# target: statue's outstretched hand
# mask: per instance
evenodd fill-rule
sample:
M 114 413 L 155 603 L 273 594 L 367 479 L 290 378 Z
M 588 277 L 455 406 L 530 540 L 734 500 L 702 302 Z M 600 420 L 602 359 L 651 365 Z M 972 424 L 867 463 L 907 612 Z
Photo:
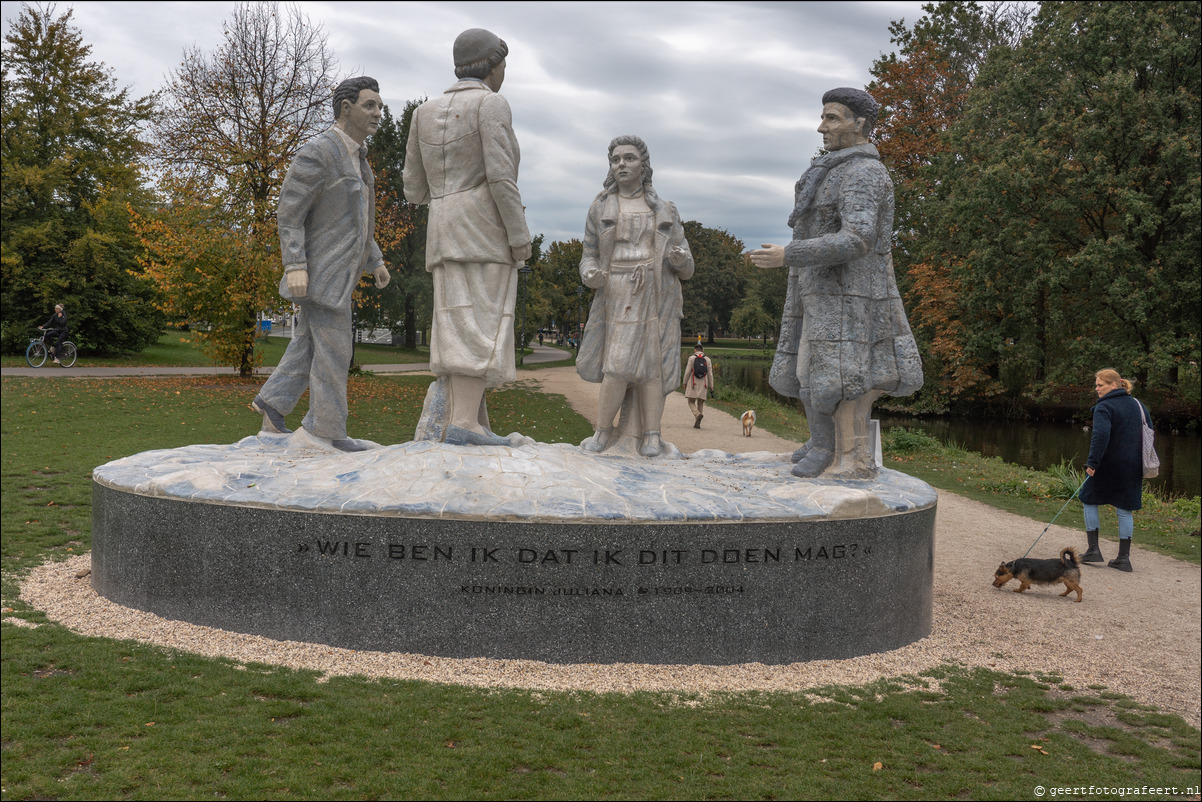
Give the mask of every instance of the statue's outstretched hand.
M 584 285 L 592 289 L 597 289 L 604 285 L 607 281 L 607 277 L 603 271 L 594 266 L 585 269 L 581 274 L 582 282 Z
M 759 250 L 754 250 L 749 253 L 749 257 L 754 265 L 759 268 L 778 268 L 783 266 L 784 262 L 784 247 L 779 245 L 764 243 Z

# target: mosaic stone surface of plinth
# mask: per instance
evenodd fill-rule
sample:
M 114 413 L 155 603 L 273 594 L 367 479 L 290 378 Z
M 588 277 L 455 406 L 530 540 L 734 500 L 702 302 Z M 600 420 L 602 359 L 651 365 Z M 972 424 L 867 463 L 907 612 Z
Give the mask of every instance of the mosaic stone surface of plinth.
M 928 635 L 931 627 L 935 494 L 928 484 L 886 469 L 874 481 L 844 482 L 796 479 L 788 455 L 702 451 L 677 459 L 652 460 L 590 454 L 568 444 L 473 447 L 414 442 L 352 454 L 326 451 L 300 434 L 135 454 L 94 470 L 93 587 L 108 599 L 170 618 L 275 638 L 368 650 L 574 663 L 779 663 L 848 657 L 898 648 Z

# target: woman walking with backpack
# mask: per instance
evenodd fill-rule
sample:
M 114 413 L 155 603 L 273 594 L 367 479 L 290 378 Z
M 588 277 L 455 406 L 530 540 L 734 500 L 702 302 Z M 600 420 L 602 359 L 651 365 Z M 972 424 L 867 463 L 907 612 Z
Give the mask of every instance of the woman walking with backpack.
M 713 390 L 713 379 L 712 362 L 704 353 L 703 347 L 699 342 L 695 347 L 694 353 L 689 359 L 685 369 L 683 381 L 684 393 L 695 419 L 694 428 L 699 429 L 702 421 L 704 405 L 709 392 Z
M 1130 396 L 1132 384 L 1113 369 L 1102 369 L 1095 375 L 1095 391 L 1100 401 L 1094 406 L 1090 449 L 1086 464 L 1087 479 L 1080 490 L 1079 497 L 1083 505 L 1089 550 L 1082 557 L 1082 562 L 1102 562 L 1104 558 L 1099 547 L 1099 505 L 1114 505 L 1118 518 L 1119 552 L 1117 557 L 1108 562 L 1109 567 L 1128 572 L 1133 570 L 1129 557 L 1133 527 L 1133 511 L 1142 508 L 1143 452 L 1142 426 L 1145 422 L 1152 427 L 1150 414 L 1142 403 Z

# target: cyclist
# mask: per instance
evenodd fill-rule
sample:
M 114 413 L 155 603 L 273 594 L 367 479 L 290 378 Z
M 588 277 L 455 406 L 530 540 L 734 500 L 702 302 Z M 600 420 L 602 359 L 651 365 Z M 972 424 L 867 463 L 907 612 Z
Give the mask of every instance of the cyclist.
M 55 304 L 54 313 L 51 317 L 43 326 L 39 326 L 39 330 L 50 330 L 46 341 L 54 364 L 61 364 L 57 352 L 59 344 L 68 338 L 68 323 L 63 304 Z

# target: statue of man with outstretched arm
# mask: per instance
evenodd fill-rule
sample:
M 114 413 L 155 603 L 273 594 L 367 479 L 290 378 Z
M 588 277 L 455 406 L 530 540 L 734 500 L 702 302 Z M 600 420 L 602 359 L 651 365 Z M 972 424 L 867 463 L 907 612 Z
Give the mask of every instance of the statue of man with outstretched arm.
M 749 255 L 758 268 L 790 268 L 780 335 L 769 384 L 782 395 L 801 399 L 810 429 L 811 439 L 795 452 L 793 474 L 800 477 L 872 478 L 878 473 L 868 433 L 872 404 L 881 395 L 906 396 L 922 387 L 922 364 L 895 282 L 891 253 L 894 204 L 893 185 L 876 149 L 868 140 L 880 106 L 866 91 L 839 87 L 824 94 L 820 131 L 826 153 L 816 159 L 795 186 L 795 207 L 788 221 L 794 237 L 787 246 L 766 244 Z

